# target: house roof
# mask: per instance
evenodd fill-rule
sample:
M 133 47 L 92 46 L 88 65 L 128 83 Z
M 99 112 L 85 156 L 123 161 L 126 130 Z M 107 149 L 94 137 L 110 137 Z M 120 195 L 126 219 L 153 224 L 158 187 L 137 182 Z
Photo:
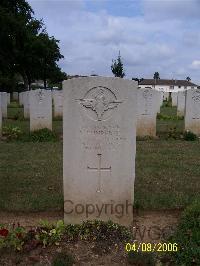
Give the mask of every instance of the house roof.
M 139 85 L 159 85 L 176 86 L 199 86 L 195 84 L 186 80 L 179 80 L 171 79 L 173 80 L 163 79 L 144 79 L 139 82 Z

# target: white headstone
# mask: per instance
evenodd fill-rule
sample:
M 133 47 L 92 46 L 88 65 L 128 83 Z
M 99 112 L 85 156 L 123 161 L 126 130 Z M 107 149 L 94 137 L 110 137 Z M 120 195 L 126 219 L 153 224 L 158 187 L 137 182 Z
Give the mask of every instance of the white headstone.
M 12 95 L 12 97 L 14 101 L 18 101 L 19 99 L 19 93 L 17 92 L 13 92 Z
M 0 95 L 0 138 L 2 134 L 2 109 L 1 96 L 1 92 Z
M 53 95 L 54 111 L 54 117 L 62 117 L 63 115 L 63 91 L 59 90 L 55 90 L 54 92 L 53 90 Z
M 163 99 L 164 100 L 168 100 L 169 98 L 169 92 L 164 92 Z
M 52 102 L 51 91 L 46 90 L 42 89 L 38 89 L 36 90 L 31 90 L 29 93 L 30 113 L 30 131 L 33 131 L 38 130 L 43 128 L 47 128 L 51 130 L 52 130 Z
M 163 92 L 155 90 L 156 92 L 155 97 L 157 97 L 156 103 L 157 105 L 157 113 L 160 113 L 160 107 L 162 106 L 163 98 Z
M 29 91 L 25 91 L 23 97 L 24 112 L 24 118 L 29 118 L 30 116 L 30 111 L 29 96 Z
M 150 88 L 145 88 L 143 89 L 138 89 L 137 106 L 137 136 L 143 137 L 144 136 L 151 136 L 155 137 L 156 135 L 156 120 L 158 108 L 158 92 Z
M 185 130 L 188 130 L 198 135 L 200 135 L 200 89 L 190 89 L 186 91 L 186 97 L 185 116 Z
M 25 91 L 21 92 L 19 94 L 19 103 L 20 105 L 24 105 L 24 99 Z
M 175 106 L 177 106 L 177 92 L 172 92 L 171 95 L 172 100 L 172 104 L 173 108 Z
M 19 104 L 22 105 L 22 92 L 20 92 L 19 95 Z
M 164 92 L 162 91 L 160 91 L 160 108 L 163 104 L 164 96 Z
M 177 115 L 180 116 L 184 116 L 185 112 L 185 97 L 186 91 L 180 91 L 178 92 L 177 103 Z
M 64 99 L 63 108 L 63 132 L 64 148 L 63 161 L 64 195 L 64 218 L 66 223 L 80 223 L 84 220 L 92 219 L 109 220 L 129 226 L 133 219 L 132 212 L 132 207 L 134 196 L 135 163 L 136 141 L 136 137 L 135 133 L 136 125 L 136 115 L 137 83 L 133 81 L 117 78 L 93 77 L 87 77 L 85 78 L 76 78 L 64 81 L 63 86 Z
M 10 93 L 7 93 L 7 104 L 10 104 Z
M 3 118 L 7 118 L 7 92 L 1 92 L 1 101 L 2 115 Z

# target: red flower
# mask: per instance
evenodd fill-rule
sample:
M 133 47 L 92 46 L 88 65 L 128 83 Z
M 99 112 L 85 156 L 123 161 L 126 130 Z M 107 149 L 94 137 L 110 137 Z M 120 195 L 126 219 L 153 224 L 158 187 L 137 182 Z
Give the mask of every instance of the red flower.
M 0 229 L 0 236 L 2 236 L 6 237 L 8 235 L 9 231 L 8 230 L 3 228 L 4 229 Z

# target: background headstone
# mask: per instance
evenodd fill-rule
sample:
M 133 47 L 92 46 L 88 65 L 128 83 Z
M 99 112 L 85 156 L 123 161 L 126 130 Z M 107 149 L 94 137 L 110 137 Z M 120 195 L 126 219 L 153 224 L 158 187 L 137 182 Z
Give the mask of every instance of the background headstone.
M 12 94 L 12 98 L 14 101 L 18 101 L 19 99 L 19 93 L 17 92 L 13 92 Z
M 142 136 L 140 137 L 147 136 L 156 136 L 156 120 L 158 108 L 158 103 L 160 104 L 159 100 L 158 99 L 158 92 L 153 89 L 149 88 L 145 88 L 143 89 L 138 89 L 137 100 L 137 136 Z
M 24 118 L 29 118 L 30 116 L 30 111 L 29 96 L 29 91 L 25 91 L 23 97 L 24 112 Z
M 42 89 L 36 89 L 38 90 L 33 90 L 29 91 L 30 114 L 30 131 L 33 131 L 38 130 L 43 128 L 47 128 L 51 130 L 52 130 L 52 100 L 51 91 L 46 90 Z
M 7 92 L 1 92 L 1 101 L 2 115 L 3 118 L 7 118 Z
M 177 103 L 177 115 L 180 116 L 184 116 L 185 110 L 185 97 L 186 91 L 180 91 L 178 92 Z
M 63 132 L 64 148 L 63 161 L 64 195 L 65 204 L 64 209 L 66 223 L 80 223 L 84 220 L 93 219 L 108 220 L 112 220 L 121 224 L 130 225 L 133 219 L 132 214 L 132 207 L 134 195 L 136 137 L 135 133 L 136 125 L 136 117 L 137 83 L 133 81 L 117 78 L 91 77 L 71 79 L 63 82 L 63 92 L 64 96 L 63 111 Z M 120 208 L 125 210 L 120 214 Z M 106 205 L 111 206 L 105 210 Z M 100 215 L 98 209 L 102 210 Z M 89 213 L 87 214 L 87 205 Z
M 24 98 L 25 92 L 23 91 L 24 92 L 20 92 L 19 95 L 19 103 L 20 105 L 24 105 Z
M 163 104 L 164 96 L 164 92 L 162 91 L 160 91 L 160 108 Z
M 54 117 L 62 117 L 63 115 L 63 91 L 61 90 L 56 90 L 52 92 L 53 96 L 54 110 Z
M 200 135 L 200 89 L 190 89 L 186 91 L 186 97 L 185 116 L 185 130 L 188 130 L 198 135 Z
M 160 107 L 162 106 L 163 100 L 163 92 L 155 90 L 156 92 L 157 102 L 156 100 L 157 104 L 157 113 L 160 113 Z
M 175 106 L 177 106 L 177 92 L 172 92 L 171 95 L 172 100 L 172 104 L 173 108 Z
M 19 95 L 19 104 L 22 105 L 22 92 L 20 92 Z
M 7 93 L 7 104 L 10 104 L 10 100 L 11 96 L 10 98 L 10 93 Z
M 169 92 L 164 92 L 163 99 L 164 100 L 169 100 Z
M 0 94 L 0 138 L 2 135 L 2 109 L 1 96 L 1 92 Z

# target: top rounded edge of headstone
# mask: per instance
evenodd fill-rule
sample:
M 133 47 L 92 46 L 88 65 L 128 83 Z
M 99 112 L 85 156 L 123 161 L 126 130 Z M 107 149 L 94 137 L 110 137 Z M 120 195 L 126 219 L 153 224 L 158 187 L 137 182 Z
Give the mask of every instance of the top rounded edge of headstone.
M 138 85 L 137 81 L 135 81 L 131 79 L 126 79 L 118 77 L 101 76 L 82 76 L 84 77 L 78 76 L 80 77 L 73 77 L 69 79 L 63 81 L 63 87 L 66 83 L 66 85 L 71 83 L 83 81 L 83 82 L 87 82 L 88 80 L 88 82 L 93 81 L 95 82 L 95 80 L 99 82 L 99 81 L 103 80 L 101 81 L 117 81 L 121 83 L 121 82 L 126 83 L 132 86 L 138 86 Z

